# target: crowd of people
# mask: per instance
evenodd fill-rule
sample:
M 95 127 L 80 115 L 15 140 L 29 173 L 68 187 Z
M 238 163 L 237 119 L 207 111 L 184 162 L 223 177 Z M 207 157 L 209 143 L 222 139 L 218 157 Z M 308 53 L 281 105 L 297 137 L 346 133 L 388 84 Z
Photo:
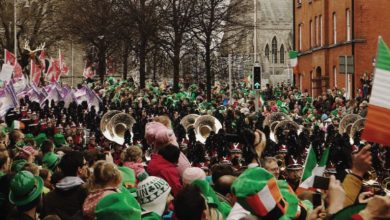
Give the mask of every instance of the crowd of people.
M 132 82 L 110 78 L 102 84 L 96 83 L 88 86 L 101 98 L 100 106 L 91 106 L 86 102 L 72 103 L 66 108 L 63 101 L 47 99 L 45 103 L 36 103 L 26 96 L 20 100 L 20 106 L 9 110 L 0 125 L 0 219 L 160 219 L 194 220 L 207 219 L 309 219 L 390 219 L 390 193 L 388 189 L 390 162 L 390 149 L 375 143 L 368 143 L 361 139 L 362 127 L 351 134 L 351 128 L 340 128 L 342 119 L 349 115 L 366 116 L 369 96 L 366 88 L 352 100 L 346 100 L 342 90 L 330 89 L 317 97 L 311 97 L 307 91 L 300 91 L 292 86 L 281 84 L 274 87 L 268 85 L 261 93 L 260 101 L 256 103 L 256 92 L 243 84 L 235 85 L 230 99 L 227 84 L 217 83 L 213 88 L 211 102 L 205 99 L 205 88 L 201 85 L 179 84 L 180 92 L 173 92 L 171 85 L 165 81 L 148 83 L 145 89 L 137 89 Z M 329 158 L 322 176 L 328 181 L 325 188 L 301 189 L 300 185 L 310 147 L 319 159 L 329 147 Z M 124 132 L 124 145 L 109 140 L 102 132 L 101 119 L 108 112 L 115 110 L 124 112 L 134 119 L 134 124 Z M 214 124 L 208 124 L 209 132 L 203 141 L 197 137 L 204 134 L 192 122 L 183 123 L 183 118 L 191 114 L 211 116 L 223 126 L 216 131 Z

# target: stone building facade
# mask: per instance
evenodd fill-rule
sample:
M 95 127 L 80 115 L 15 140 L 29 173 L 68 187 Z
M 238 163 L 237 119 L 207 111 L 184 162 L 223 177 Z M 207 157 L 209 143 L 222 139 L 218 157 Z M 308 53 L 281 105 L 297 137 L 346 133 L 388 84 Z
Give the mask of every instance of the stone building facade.
M 277 75 L 282 74 L 287 69 L 289 64 L 288 59 L 288 51 L 292 49 L 293 36 L 292 33 L 293 25 L 292 8 L 292 4 L 290 0 L 257 0 L 257 52 L 258 60 L 262 68 L 263 76 L 264 79 L 269 79 L 270 75 L 274 74 Z M 234 56 L 240 56 L 250 60 L 251 66 L 249 64 L 245 73 L 250 72 L 253 65 L 254 49 L 254 42 L 253 44 L 254 32 L 253 27 L 248 27 L 246 36 L 239 40 L 235 40 L 233 45 L 229 45 L 229 50 L 226 50 Z M 247 8 L 244 13 L 236 18 L 238 21 L 253 25 L 254 23 L 254 0 L 246 0 L 241 3 Z M 228 32 L 226 37 L 229 38 L 233 33 Z

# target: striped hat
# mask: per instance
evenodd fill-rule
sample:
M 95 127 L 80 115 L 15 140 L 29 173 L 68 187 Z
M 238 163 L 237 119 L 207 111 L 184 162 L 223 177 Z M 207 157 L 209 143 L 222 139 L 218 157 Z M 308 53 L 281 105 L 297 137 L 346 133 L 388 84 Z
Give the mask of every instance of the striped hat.
M 257 167 L 248 169 L 237 178 L 234 182 L 232 186 L 232 191 L 237 198 L 238 203 L 245 209 L 251 212 L 252 214 L 262 218 L 260 219 L 277 219 L 281 218 L 285 214 L 288 207 L 288 203 L 284 199 L 278 186 L 277 181 L 273 175 L 262 168 Z

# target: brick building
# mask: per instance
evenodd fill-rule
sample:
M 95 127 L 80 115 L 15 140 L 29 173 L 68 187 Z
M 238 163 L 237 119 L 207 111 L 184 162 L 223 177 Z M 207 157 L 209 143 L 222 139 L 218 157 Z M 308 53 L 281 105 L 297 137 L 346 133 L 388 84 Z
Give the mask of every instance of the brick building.
M 381 35 L 385 41 L 390 43 L 390 16 L 387 14 L 390 8 L 390 0 L 294 0 L 293 6 L 294 24 L 294 46 L 295 50 L 299 51 L 298 64 L 298 70 L 294 76 L 295 85 L 303 90 L 307 90 L 315 97 L 330 88 L 336 87 L 341 88 L 345 88 L 346 82 L 345 74 L 341 74 L 339 56 L 353 56 L 353 62 L 354 74 L 350 75 L 349 80 L 347 84 L 351 95 L 354 95 L 358 88 L 361 88 L 360 78 L 366 71 L 369 75 L 373 72 L 377 45 L 378 36 Z

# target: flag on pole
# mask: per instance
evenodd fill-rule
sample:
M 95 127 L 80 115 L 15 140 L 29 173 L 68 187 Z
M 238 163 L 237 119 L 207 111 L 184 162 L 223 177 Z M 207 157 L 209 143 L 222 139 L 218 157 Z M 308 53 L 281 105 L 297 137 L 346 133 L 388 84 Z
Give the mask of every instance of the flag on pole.
M 296 51 L 289 51 L 289 54 L 290 64 L 294 71 L 295 72 L 297 72 L 298 64 L 298 52 Z
M 60 74 L 63 75 L 68 75 L 69 71 L 69 67 L 66 65 L 64 56 L 63 52 L 62 54 L 60 48 L 59 50 L 59 62 Z
M 46 69 L 46 65 L 45 58 L 46 60 L 46 55 L 44 50 L 42 50 L 39 57 L 40 65 L 43 73 L 44 72 L 45 74 Z
M 35 63 L 31 58 L 30 63 L 30 81 L 36 85 L 38 86 L 40 81 L 42 70 L 40 65 Z
M 84 78 L 90 78 L 90 79 L 94 77 L 96 74 L 96 73 L 91 62 L 85 61 L 85 65 L 83 73 Z
M 7 64 L 14 66 L 14 74 L 13 78 L 15 78 L 17 79 L 22 77 L 23 73 L 22 68 L 18 62 L 17 61 L 14 54 L 10 52 L 6 49 L 4 49 L 4 63 Z
M 328 160 L 329 152 L 330 148 L 328 146 L 325 150 L 322 155 L 321 159 L 318 163 L 317 158 L 314 150 L 312 146 L 310 146 L 309 152 L 306 159 L 304 167 L 303 175 L 302 175 L 299 187 L 297 191 L 298 192 L 301 190 L 309 190 L 313 188 L 314 178 L 316 176 L 321 176 L 324 174 Z
M 12 84 L 12 82 L 8 82 L 4 89 L 0 90 L 0 117 L 4 117 L 6 113 L 9 109 L 14 108 L 17 106 L 18 106 L 18 100 Z
M 61 75 L 61 71 L 59 61 L 60 60 L 56 59 L 51 58 L 49 67 L 48 68 L 46 76 L 46 80 L 50 82 L 57 82 L 59 79 Z
M 390 97 L 390 51 L 388 47 L 382 38 L 383 37 L 379 37 L 376 66 L 372 90 L 368 108 L 368 111 L 365 122 L 365 128 L 363 132 L 362 139 L 372 142 L 382 144 L 386 146 L 390 146 Z

